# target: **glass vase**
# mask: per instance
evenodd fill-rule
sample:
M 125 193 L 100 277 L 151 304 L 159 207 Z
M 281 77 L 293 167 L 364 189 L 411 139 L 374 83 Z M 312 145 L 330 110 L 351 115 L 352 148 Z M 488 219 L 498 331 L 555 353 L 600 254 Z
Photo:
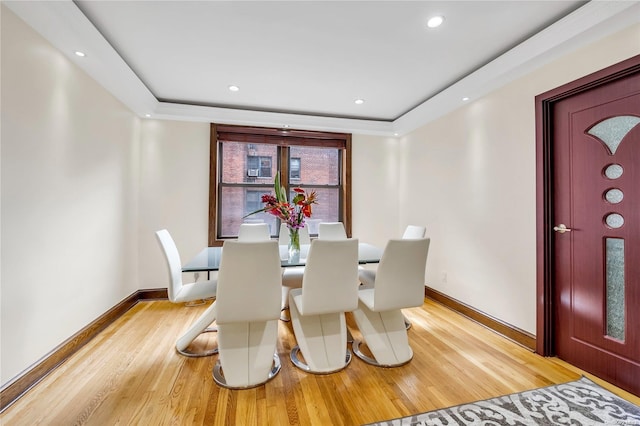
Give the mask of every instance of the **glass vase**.
M 300 248 L 299 229 L 295 228 L 289 228 L 289 239 L 288 252 L 290 261 L 298 262 L 300 258 Z

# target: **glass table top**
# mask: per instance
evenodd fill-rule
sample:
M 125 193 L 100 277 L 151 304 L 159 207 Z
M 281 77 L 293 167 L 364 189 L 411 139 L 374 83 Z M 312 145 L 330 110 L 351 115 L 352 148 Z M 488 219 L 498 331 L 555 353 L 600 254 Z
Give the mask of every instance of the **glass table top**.
M 222 252 L 222 247 L 206 247 L 192 259 L 183 266 L 182 272 L 218 271 Z M 379 263 L 383 250 L 367 243 L 358 243 L 358 255 L 360 264 L 373 263 Z M 282 267 L 304 266 L 305 265 L 310 245 L 300 245 L 300 255 L 299 259 L 291 260 L 288 257 L 288 246 L 279 246 L 281 262 Z

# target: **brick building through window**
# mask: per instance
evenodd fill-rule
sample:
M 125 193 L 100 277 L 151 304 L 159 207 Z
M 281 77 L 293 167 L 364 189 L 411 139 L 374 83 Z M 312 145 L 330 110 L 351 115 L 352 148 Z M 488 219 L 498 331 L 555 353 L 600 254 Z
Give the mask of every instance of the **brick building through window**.
M 266 213 L 260 213 L 247 217 L 246 215 L 263 207 L 261 200 L 262 194 L 272 194 L 275 175 L 280 172 L 281 183 L 288 191 L 290 200 L 293 187 L 300 187 L 308 191 L 317 191 L 319 203 L 313 206 L 313 215 L 307 222 L 311 235 L 317 234 L 317 223 L 322 222 L 342 221 L 350 234 L 350 154 L 350 135 L 331 133 L 219 125 L 211 125 L 210 209 L 209 245 L 220 245 L 224 239 L 236 238 L 240 224 L 244 222 L 265 222 L 269 224 L 272 236 L 277 236 L 280 224 L 277 218 Z

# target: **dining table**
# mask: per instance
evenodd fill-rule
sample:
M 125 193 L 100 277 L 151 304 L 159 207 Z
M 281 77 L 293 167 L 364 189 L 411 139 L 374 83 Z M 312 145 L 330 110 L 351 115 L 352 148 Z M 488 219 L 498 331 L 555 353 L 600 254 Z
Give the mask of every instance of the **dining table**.
M 221 246 L 205 247 L 192 259 L 181 267 L 183 272 L 209 272 L 219 270 L 223 247 Z M 301 244 L 299 257 L 289 258 L 288 249 L 288 245 L 280 245 L 279 248 L 281 264 L 282 267 L 286 267 L 305 266 L 310 246 L 310 244 Z M 379 263 L 383 252 L 383 249 L 367 243 L 358 243 L 358 264 Z

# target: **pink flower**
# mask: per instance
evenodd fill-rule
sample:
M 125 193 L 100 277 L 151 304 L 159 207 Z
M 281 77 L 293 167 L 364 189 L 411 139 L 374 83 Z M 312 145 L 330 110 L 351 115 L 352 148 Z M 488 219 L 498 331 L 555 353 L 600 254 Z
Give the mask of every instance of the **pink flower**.
M 261 212 L 265 212 L 277 217 L 291 229 L 299 229 L 304 227 L 305 218 L 311 217 L 312 211 L 311 205 L 317 203 L 317 196 L 315 190 L 308 194 L 305 190 L 298 187 L 293 189 L 295 194 L 290 205 L 287 201 L 285 189 L 280 186 L 279 172 L 274 182 L 275 196 L 271 194 L 262 194 L 261 201 L 266 205 L 262 208 L 245 216 L 246 217 Z

